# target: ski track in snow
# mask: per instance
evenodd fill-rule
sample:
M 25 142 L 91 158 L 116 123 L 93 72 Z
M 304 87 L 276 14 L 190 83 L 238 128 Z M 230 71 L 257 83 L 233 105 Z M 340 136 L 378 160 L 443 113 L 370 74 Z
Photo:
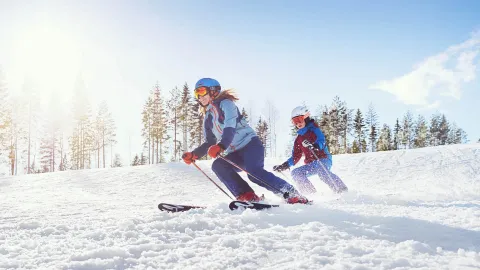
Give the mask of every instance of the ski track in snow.
M 315 201 L 315 205 L 286 205 L 265 211 L 230 211 L 228 207 L 229 199 L 192 166 L 179 163 L 109 169 L 100 169 L 0 178 L 0 269 L 276 269 L 480 269 L 480 144 L 470 144 L 401 151 L 334 156 L 334 170 L 350 188 L 350 192 L 341 196 L 332 194 L 318 178 L 310 178 L 319 192 L 310 198 Z M 181 213 L 166 213 L 156 209 L 159 202 L 205 205 L 212 207 Z M 265 194 L 268 202 L 281 203 L 280 199 L 264 189 L 252 184 L 255 190 Z M 212 161 L 201 161 L 200 165 L 209 175 L 214 176 L 209 167 Z M 284 160 L 269 160 L 267 169 Z

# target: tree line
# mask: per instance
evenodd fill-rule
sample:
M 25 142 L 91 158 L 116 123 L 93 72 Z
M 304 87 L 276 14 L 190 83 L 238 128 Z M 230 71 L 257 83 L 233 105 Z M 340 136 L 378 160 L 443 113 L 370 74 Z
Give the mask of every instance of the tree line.
M 83 81 L 80 76 L 77 80 L 70 106 L 71 110 L 65 112 L 54 93 L 46 104 L 42 104 L 42 94 L 37 91 L 34 84 L 27 80 L 23 85 L 21 93 L 14 97 L 10 92 L 0 70 L 0 162 L 7 165 L 10 175 L 38 173 L 71 170 L 97 168 L 105 168 L 107 164 L 106 160 L 109 154 L 112 166 L 119 165 L 119 158 L 118 154 L 113 160 L 113 147 L 116 142 L 116 129 L 114 119 L 110 112 L 106 101 L 101 102 L 94 112 L 91 107 L 86 96 Z
M 93 111 L 86 95 L 83 81 L 80 76 L 75 84 L 69 112 L 65 113 L 54 95 L 43 109 L 39 102 L 39 94 L 31 84 L 26 83 L 19 98 L 10 96 L 7 86 L 0 71 L 0 99 L 2 103 L 0 109 L 0 161 L 8 165 L 10 175 L 15 175 L 19 173 L 38 173 L 59 171 L 123 166 L 120 155 L 113 150 L 117 143 L 115 122 L 106 101 L 101 102 Z M 317 105 L 316 114 L 311 116 L 316 119 L 325 135 L 330 151 L 334 154 L 356 153 L 405 149 L 467 142 L 467 134 L 443 114 L 436 113 L 428 119 L 421 115 L 414 116 L 409 110 L 391 125 L 384 123 L 380 126 L 379 117 L 371 103 L 366 113 L 359 109 L 351 109 L 339 97 L 335 97 L 330 105 Z M 144 105 L 138 117 L 142 119 L 141 133 L 143 140 L 142 151 L 135 154 L 130 166 L 161 163 L 180 160 L 182 153 L 198 146 L 203 142 L 203 116 L 200 112 L 200 105 L 193 97 L 193 92 L 187 83 L 166 92 L 162 91 L 158 83 L 152 87 L 146 98 Z M 265 156 L 277 157 L 276 130 L 277 108 L 269 101 L 266 110 L 253 120 L 252 108 L 241 108 L 241 115 L 256 131 L 265 148 Z M 286 148 L 287 155 L 291 154 L 293 137 Z M 296 135 L 293 124 L 290 128 L 292 137 Z
M 415 117 L 411 111 L 407 111 L 403 116 L 396 118 L 396 121 L 391 126 L 386 123 L 380 124 L 378 115 L 375 110 L 373 104 L 370 104 L 367 111 L 363 112 L 359 109 L 352 109 L 348 108 L 346 102 L 336 96 L 330 106 L 324 105 L 319 107 L 319 113 L 315 118 L 318 122 L 321 129 L 324 133 L 330 150 L 333 154 L 357 153 L 418 148 L 432 146 L 467 143 L 467 133 L 453 122 L 449 121 L 444 114 L 436 113 L 427 118 L 420 114 Z
M 163 94 L 157 83 L 150 92 L 144 104 L 142 112 L 142 124 L 143 152 L 136 154 L 131 165 L 135 165 L 152 164 L 180 160 L 182 153 L 199 146 L 203 143 L 203 116 L 200 112 L 200 104 L 193 98 L 193 89 L 192 91 L 186 82 L 181 88 L 175 87 L 166 94 Z M 275 116 L 276 110 L 270 102 L 268 107 L 267 119 L 259 117 L 258 121 L 254 127 L 265 146 L 265 154 L 267 154 L 267 149 L 273 153 L 275 142 L 275 133 L 270 131 L 270 126 L 275 126 Z M 240 113 L 248 123 L 253 124 L 244 107 Z

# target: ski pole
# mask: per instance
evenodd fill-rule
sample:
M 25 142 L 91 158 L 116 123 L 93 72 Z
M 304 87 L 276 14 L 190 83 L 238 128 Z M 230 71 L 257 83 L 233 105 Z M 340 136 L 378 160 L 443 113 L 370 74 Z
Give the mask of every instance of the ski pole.
M 262 183 L 266 186 L 270 187 L 270 188 L 279 192 L 280 193 L 284 194 L 284 197 L 286 192 L 282 192 L 282 191 L 274 187 L 267 183 L 263 180 L 250 173 L 236 164 L 225 157 L 221 155 L 218 156 L 233 166 L 241 170 L 257 180 L 258 181 Z
M 290 179 L 291 181 L 290 177 L 287 176 L 283 171 L 279 171 L 286 179 Z
M 192 162 L 195 167 L 204 174 L 207 178 L 208 179 L 217 187 L 226 195 L 233 201 L 234 199 L 223 189 L 214 181 L 194 162 Z
M 331 184 L 336 188 L 335 182 L 334 181 L 331 176 L 328 172 L 325 166 L 321 161 L 317 155 L 315 153 L 313 149 L 314 148 L 312 144 L 306 140 L 305 139 L 302 143 L 303 146 L 308 148 L 319 162 L 322 167 L 322 168 L 326 173 L 327 175 L 330 179 Z

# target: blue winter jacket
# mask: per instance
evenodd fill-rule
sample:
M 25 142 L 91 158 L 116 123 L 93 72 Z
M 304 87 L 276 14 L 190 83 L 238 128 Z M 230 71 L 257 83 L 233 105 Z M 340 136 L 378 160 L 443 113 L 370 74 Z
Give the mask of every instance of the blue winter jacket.
M 203 157 L 207 152 L 209 147 L 215 144 L 221 144 L 225 149 L 225 154 L 228 154 L 242 148 L 250 142 L 253 137 L 257 136 L 256 132 L 251 128 L 241 114 L 238 108 L 232 100 L 226 98 L 222 99 L 215 100 L 207 106 L 203 124 L 203 133 L 205 140 L 203 144 L 196 148 L 193 152 L 197 157 Z

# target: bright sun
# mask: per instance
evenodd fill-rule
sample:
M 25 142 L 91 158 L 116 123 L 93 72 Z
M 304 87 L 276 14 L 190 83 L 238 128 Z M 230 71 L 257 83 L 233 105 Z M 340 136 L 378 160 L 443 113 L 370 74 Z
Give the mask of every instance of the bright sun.
M 70 93 L 73 87 L 72 82 L 80 70 L 81 54 L 78 43 L 73 34 L 62 30 L 61 26 L 58 26 L 45 23 L 26 30 L 19 34 L 14 51 L 14 57 L 13 61 L 18 79 L 27 83 L 38 93 L 42 96 L 50 96 L 51 93 L 66 95 Z

